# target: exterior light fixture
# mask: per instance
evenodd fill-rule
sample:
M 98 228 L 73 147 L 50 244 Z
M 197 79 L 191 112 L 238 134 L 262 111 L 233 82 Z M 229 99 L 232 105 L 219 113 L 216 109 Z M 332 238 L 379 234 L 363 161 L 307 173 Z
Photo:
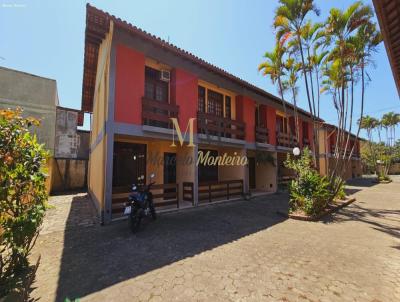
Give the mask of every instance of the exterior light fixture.
M 293 152 L 292 150 L 294 156 L 299 156 L 300 154 L 300 149 L 297 147 L 293 148 Z

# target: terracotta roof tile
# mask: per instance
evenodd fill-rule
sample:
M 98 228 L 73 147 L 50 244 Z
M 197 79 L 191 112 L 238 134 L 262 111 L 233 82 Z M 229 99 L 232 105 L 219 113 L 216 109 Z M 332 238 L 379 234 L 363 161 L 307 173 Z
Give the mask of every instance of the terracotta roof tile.
M 94 86 L 97 64 L 97 52 L 91 47 L 98 48 L 101 41 L 101 37 L 104 36 L 108 27 L 104 25 L 112 20 L 115 26 L 122 28 L 133 34 L 136 34 L 147 40 L 175 53 L 175 54 L 188 59 L 195 63 L 232 81 L 248 89 L 261 96 L 269 99 L 275 102 L 279 105 L 281 104 L 281 99 L 258 87 L 200 58 L 193 54 L 141 29 L 134 25 L 115 16 L 87 4 L 86 28 L 85 35 L 85 49 L 84 70 L 82 94 L 82 110 L 86 112 L 91 112 L 93 103 Z M 298 110 L 304 115 L 311 116 L 307 111 L 299 108 Z M 293 108 L 292 104 L 287 103 L 288 108 Z M 92 42 L 92 36 L 99 39 Z M 103 27 L 99 29 L 94 28 L 99 25 Z

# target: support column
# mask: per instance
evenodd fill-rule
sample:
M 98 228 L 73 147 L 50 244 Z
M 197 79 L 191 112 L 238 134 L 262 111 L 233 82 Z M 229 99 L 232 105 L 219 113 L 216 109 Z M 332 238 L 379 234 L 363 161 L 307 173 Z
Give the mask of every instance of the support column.
M 183 202 L 183 182 L 189 182 L 193 183 L 193 203 L 196 204 L 197 198 L 196 199 L 197 190 L 198 186 L 197 185 L 198 172 L 196 163 L 197 161 L 197 146 L 193 147 L 189 147 L 185 145 L 178 148 L 176 153 L 177 159 L 177 163 L 176 167 L 177 171 L 177 182 L 180 187 L 179 190 L 179 201 Z
M 112 189 L 113 167 L 113 159 L 114 137 L 114 133 L 111 128 L 110 131 L 106 135 L 106 151 L 105 149 L 106 155 L 105 169 L 104 198 L 104 202 L 103 223 L 108 225 L 111 221 L 112 217 Z M 110 128 L 112 127 L 107 127 Z
M 112 216 L 112 190 L 113 168 L 114 130 L 115 97 L 116 75 L 116 48 L 115 41 L 113 38 L 110 55 L 109 78 L 109 85 L 108 102 L 106 118 L 105 127 L 104 126 L 106 143 L 105 150 L 106 155 L 105 158 L 105 171 L 104 194 L 104 207 L 103 212 L 102 223 L 107 224 L 111 222 Z
M 193 194 L 194 204 L 196 207 L 199 203 L 199 196 L 198 192 L 199 188 L 198 175 L 198 167 L 197 163 L 198 157 L 198 144 L 197 139 L 196 137 L 195 147 L 193 147 L 193 151 L 194 167 L 194 173 L 193 190 Z

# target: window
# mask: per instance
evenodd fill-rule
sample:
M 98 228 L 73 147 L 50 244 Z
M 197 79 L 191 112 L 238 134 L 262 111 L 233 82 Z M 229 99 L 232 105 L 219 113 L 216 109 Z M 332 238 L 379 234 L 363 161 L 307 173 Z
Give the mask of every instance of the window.
M 283 123 L 283 118 L 281 116 L 277 116 L 276 119 L 276 126 L 277 132 L 283 132 L 284 128 Z
M 259 108 L 260 107 L 256 106 L 255 111 L 255 124 L 256 126 L 260 126 L 259 123 Z
M 276 122 L 277 132 L 287 133 L 287 119 L 285 117 L 281 116 L 277 116 L 276 118 Z
M 261 104 L 259 104 L 256 108 L 257 111 L 258 109 L 258 113 L 257 118 L 258 124 L 255 125 L 262 127 L 267 128 L 266 117 L 266 106 Z
M 225 96 L 225 117 L 231 119 L 231 97 L 229 96 Z
M 205 112 L 205 88 L 201 86 L 199 86 L 198 89 L 198 111 L 201 112 Z
M 208 105 L 207 107 L 208 113 L 213 114 L 217 116 L 223 116 L 223 95 L 219 93 L 212 90 L 207 90 L 208 96 Z
M 206 88 L 202 86 L 198 86 L 198 112 L 206 112 L 212 115 L 215 115 L 221 117 L 225 117 L 231 119 L 232 117 L 232 103 L 231 96 L 225 95 L 222 93 Z
M 160 77 L 160 71 L 156 70 L 147 66 L 145 68 L 145 97 L 149 99 L 154 100 L 165 102 L 169 102 L 169 83 L 161 80 Z

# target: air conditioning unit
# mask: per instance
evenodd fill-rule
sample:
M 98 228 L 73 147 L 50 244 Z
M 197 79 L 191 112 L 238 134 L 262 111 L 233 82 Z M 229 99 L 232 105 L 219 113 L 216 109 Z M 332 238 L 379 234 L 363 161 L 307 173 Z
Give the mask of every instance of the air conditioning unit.
M 161 70 L 161 73 L 160 78 L 162 81 L 169 82 L 170 80 L 170 72 L 167 70 Z

